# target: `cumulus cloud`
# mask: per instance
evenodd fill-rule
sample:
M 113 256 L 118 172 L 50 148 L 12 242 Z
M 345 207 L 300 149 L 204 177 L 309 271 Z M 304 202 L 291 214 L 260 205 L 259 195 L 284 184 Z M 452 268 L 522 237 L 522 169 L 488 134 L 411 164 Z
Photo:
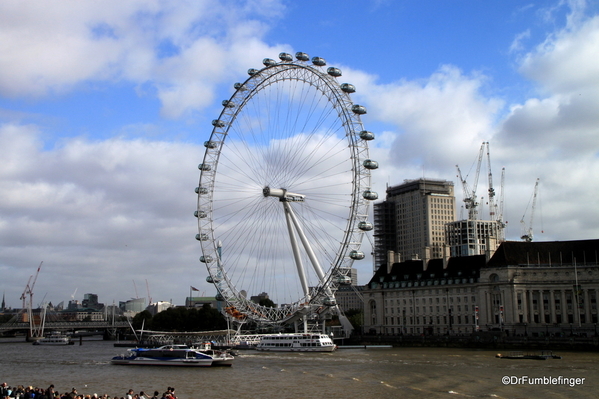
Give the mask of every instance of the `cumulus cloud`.
M 581 12 L 582 2 L 575 2 L 565 27 L 551 35 L 542 43 L 522 57 L 519 70 L 526 77 L 537 83 L 538 94 L 521 103 L 512 104 L 508 113 L 500 125 L 494 139 L 501 147 L 503 161 L 510 164 L 509 174 L 513 175 L 512 199 L 520 204 L 525 203 L 525 193 L 530 195 L 535 177 L 541 177 L 540 194 L 546 199 L 538 211 L 541 218 L 543 214 L 552 227 L 547 232 L 551 237 L 576 238 L 595 238 L 598 232 L 591 222 L 597 219 L 596 213 L 587 206 L 574 205 L 595 203 L 594 197 L 599 190 L 599 184 L 592 178 L 599 167 L 597 156 L 599 145 L 599 66 L 599 17 L 583 18 Z
M 215 87 L 225 79 L 229 79 L 242 73 L 241 59 L 247 65 L 248 58 L 260 62 L 259 55 L 272 53 L 269 47 L 258 39 L 267 31 L 265 24 L 256 21 L 280 14 L 282 7 L 277 1 L 246 2 L 241 4 L 224 1 L 202 0 L 169 5 L 159 1 L 132 1 L 125 4 L 113 1 L 101 2 L 51 1 L 28 7 L 17 1 L 8 1 L 0 4 L 0 85 L 0 94 L 11 97 L 37 97 L 72 91 L 76 87 L 94 82 L 111 82 L 126 81 L 135 84 L 149 83 L 154 86 L 163 105 L 163 116 L 175 118 L 189 111 L 200 109 L 211 103 Z M 237 12 L 230 12 L 233 6 Z
M 360 83 L 361 90 L 359 96 L 369 103 L 369 114 L 366 119 L 374 119 L 395 127 L 395 131 L 389 131 L 382 135 L 383 141 L 375 143 L 375 153 L 382 157 L 381 162 L 383 173 L 395 176 L 405 174 L 400 183 L 405 178 L 418 178 L 425 170 L 433 177 L 443 176 L 442 171 L 450 171 L 452 177 L 457 161 L 467 159 L 469 163 L 484 140 L 488 140 L 493 132 L 493 123 L 504 102 L 498 98 L 486 97 L 483 93 L 488 78 L 481 74 L 475 73 L 469 76 L 454 66 L 444 65 L 428 77 L 417 81 L 402 81 L 379 85 L 374 77 L 365 77 L 353 72 L 348 74 L 352 80 Z M 395 169 L 392 173 L 389 168 Z
M 161 284 L 161 291 L 174 293 L 189 283 L 189 276 L 196 274 L 198 265 L 193 214 L 195 199 L 192 182 L 197 179 L 196 163 L 202 152 L 201 148 L 183 143 L 152 142 L 144 140 L 127 141 L 118 138 L 97 142 L 79 138 L 65 142 L 62 146 L 48 150 L 43 148 L 39 130 L 34 126 L 7 124 L 0 127 L 0 157 L 8 162 L 0 173 L 0 215 L 0 234 L 3 277 L 11 276 L 16 284 L 25 283 L 28 276 L 43 259 L 46 278 L 40 278 L 38 292 L 47 292 L 48 300 L 65 299 L 64 290 L 78 284 L 83 292 L 93 292 L 101 287 L 106 299 L 123 300 L 133 296 L 133 279 L 144 285 L 137 266 L 143 264 L 144 277 Z M 69 277 L 64 286 L 48 285 L 54 275 Z M 161 297 L 157 290 L 154 299 L 169 300 Z M 166 272 L 173 277 L 166 281 L 163 277 Z

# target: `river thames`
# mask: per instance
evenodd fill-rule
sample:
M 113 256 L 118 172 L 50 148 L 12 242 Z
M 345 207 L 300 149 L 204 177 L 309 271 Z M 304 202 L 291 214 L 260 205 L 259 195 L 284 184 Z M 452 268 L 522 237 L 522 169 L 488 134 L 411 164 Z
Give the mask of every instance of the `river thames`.
M 150 393 L 156 390 L 162 393 L 170 386 L 175 387 L 178 399 L 285 398 L 437 398 L 596 398 L 599 391 L 599 353 L 577 352 L 559 352 L 562 360 L 517 360 L 497 359 L 495 351 L 445 348 L 341 349 L 332 353 L 264 353 L 251 350 L 241 351 L 231 368 L 198 368 L 119 366 L 109 364 L 111 357 L 125 352 L 127 348 L 114 348 L 113 342 L 92 340 L 70 346 L 35 346 L 30 343 L 2 339 L 0 343 L 0 380 L 11 385 L 31 385 L 46 388 L 52 383 L 60 393 L 75 387 L 80 393 L 89 394 L 95 393 L 123 397 L 128 389 Z

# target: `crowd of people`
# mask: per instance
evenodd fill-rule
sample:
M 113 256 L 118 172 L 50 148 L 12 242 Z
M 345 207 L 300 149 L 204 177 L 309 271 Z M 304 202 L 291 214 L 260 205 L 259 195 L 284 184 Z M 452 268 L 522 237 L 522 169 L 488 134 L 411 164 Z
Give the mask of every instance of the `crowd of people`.
M 166 391 L 162 393 L 158 391 L 154 391 L 153 395 L 147 394 L 143 391 L 136 393 L 133 389 L 129 389 L 125 395 L 112 395 L 104 394 L 100 395 L 96 393 L 90 394 L 79 393 L 76 388 L 72 388 L 71 391 L 60 392 L 56 390 L 53 384 L 46 389 L 37 387 L 20 385 L 10 386 L 5 382 L 0 385 L 0 399 L 177 399 L 175 392 L 175 388 L 169 386 Z

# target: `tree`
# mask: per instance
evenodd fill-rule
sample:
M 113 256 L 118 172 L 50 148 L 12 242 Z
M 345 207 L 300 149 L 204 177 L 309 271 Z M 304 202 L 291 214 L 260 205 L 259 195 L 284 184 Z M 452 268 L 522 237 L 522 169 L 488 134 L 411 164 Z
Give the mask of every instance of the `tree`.
M 159 313 L 152 318 L 152 328 L 156 330 L 165 331 L 205 331 L 225 329 L 227 324 L 223 315 L 217 310 L 213 308 L 207 303 L 202 308 L 198 309 L 197 308 L 173 307 Z
M 152 319 L 153 319 L 152 315 L 149 311 L 145 310 L 135 315 L 132 320 L 132 325 L 135 330 L 144 329 L 152 329 Z
M 363 323 L 363 310 L 359 309 L 349 309 L 345 314 L 348 319 L 354 328 L 355 330 L 360 331 L 362 327 Z
M 276 306 L 276 305 L 273 301 L 268 298 L 263 298 L 259 301 L 259 305 L 262 306 L 273 308 L 277 307 Z

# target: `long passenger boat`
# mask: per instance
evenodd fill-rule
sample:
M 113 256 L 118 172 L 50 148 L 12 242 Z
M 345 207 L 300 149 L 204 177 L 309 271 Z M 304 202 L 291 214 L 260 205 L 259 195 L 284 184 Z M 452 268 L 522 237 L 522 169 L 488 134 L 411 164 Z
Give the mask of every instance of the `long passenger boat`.
M 325 334 L 303 333 L 290 333 L 286 334 L 280 334 L 266 335 L 262 337 L 256 347 L 256 350 L 263 351 L 294 352 L 331 352 L 337 349 L 337 347 L 329 336 Z
M 139 348 L 129 349 L 127 354 L 117 356 L 112 358 L 111 363 L 117 365 L 144 365 L 167 366 L 204 367 L 219 366 L 230 366 L 234 358 L 225 352 L 210 351 L 200 348 L 189 347 L 186 345 L 165 345 L 157 348 Z

